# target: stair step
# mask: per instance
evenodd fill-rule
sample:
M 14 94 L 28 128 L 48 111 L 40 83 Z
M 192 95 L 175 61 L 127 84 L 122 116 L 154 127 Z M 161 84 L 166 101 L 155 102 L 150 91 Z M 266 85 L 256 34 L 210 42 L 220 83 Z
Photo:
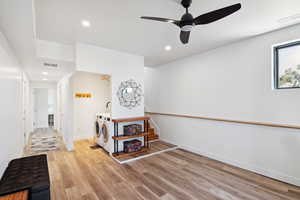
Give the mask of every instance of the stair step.
M 153 133 L 154 134 L 155 133 L 155 129 L 153 128 L 149 128 L 148 133 L 149 131 L 149 134 Z
M 149 141 L 155 140 L 159 139 L 159 136 L 155 134 L 151 135 L 149 135 Z
M 152 126 L 151 128 L 149 121 L 148 124 L 149 128 L 148 131 L 149 135 L 148 136 L 149 141 L 155 140 L 159 139 L 159 137 L 156 133 L 155 135 L 155 130 Z

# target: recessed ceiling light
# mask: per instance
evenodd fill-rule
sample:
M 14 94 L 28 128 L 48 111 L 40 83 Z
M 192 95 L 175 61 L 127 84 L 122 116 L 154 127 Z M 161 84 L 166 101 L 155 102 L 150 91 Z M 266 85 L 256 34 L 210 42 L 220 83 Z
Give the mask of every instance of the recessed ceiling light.
M 83 27 L 90 27 L 91 25 L 90 21 L 86 20 L 82 20 L 81 23 Z
M 43 75 L 48 75 L 48 72 L 42 72 Z
M 165 45 L 165 50 L 168 51 L 169 51 L 173 48 L 169 45 L 167 45 L 166 47 Z
M 41 79 L 44 81 L 45 81 L 49 80 L 46 78 Z

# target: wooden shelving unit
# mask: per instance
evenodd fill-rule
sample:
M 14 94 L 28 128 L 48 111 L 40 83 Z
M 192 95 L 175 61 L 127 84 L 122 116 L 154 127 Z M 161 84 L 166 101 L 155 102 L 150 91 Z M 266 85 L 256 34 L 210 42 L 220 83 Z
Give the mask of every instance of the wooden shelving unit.
M 132 138 L 136 138 L 141 137 L 148 136 L 151 134 L 147 132 L 144 133 L 138 134 L 137 135 L 127 136 L 122 136 L 124 135 L 118 136 L 113 136 L 111 137 L 115 140 L 120 140 L 118 141 L 123 140 L 124 140 Z
M 143 117 L 126 118 L 114 119 L 113 118 L 112 122 L 117 123 L 123 122 L 127 122 L 142 121 L 149 121 L 150 119 L 150 117 L 143 116 Z
M 149 117 L 141 116 L 143 117 L 125 118 L 117 119 L 113 119 L 112 122 L 114 122 L 114 136 L 112 136 L 112 137 L 114 141 L 114 152 L 112 155 L 117 158 L 118 158 L 136 155 L 142 153 L 143 153 L 149 150 L 149 122 L 147 122 L 151 119 Z M 144 132 L 140 134 L 129 136 L 119 135 L 119 123 L 131 122 L 135 122 L 136 121 L 144 121 Z M 123 140 L 130 139 L 138 138 L 140 137 L 144 137 L 144 146 L 140 151 L 127 153 L 123 151 L 119 151 L 119 147 L 118 142 Z
M 123 152 L 113 153 L 113 156 L 117 158 L 120 158 L 132 156 L 142 153 L 146 152 L 150 149 L 146 147 L 143 147 L 140 151 L 127 153 Z

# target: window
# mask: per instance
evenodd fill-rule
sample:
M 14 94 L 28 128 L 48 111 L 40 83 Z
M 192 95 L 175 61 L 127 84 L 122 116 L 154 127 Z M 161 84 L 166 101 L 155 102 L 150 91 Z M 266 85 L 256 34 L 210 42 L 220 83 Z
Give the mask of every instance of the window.
M 276 46 L 273 48 L 274 58 L 274 83 L 275 89 L 285 89 L 300 88 L 300 41 L 295 41 L 297 42 L 293 42 L 281 45 Z

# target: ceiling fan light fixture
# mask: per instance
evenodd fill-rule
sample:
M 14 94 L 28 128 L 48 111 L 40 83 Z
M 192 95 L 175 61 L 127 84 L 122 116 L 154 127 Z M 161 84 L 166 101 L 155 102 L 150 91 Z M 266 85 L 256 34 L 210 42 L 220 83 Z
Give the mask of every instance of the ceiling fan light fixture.
M 193 26 L 194 25 L 186 25 L 182 27 L 181 26 L 181 31 L 190 32 L 192 30 Z

